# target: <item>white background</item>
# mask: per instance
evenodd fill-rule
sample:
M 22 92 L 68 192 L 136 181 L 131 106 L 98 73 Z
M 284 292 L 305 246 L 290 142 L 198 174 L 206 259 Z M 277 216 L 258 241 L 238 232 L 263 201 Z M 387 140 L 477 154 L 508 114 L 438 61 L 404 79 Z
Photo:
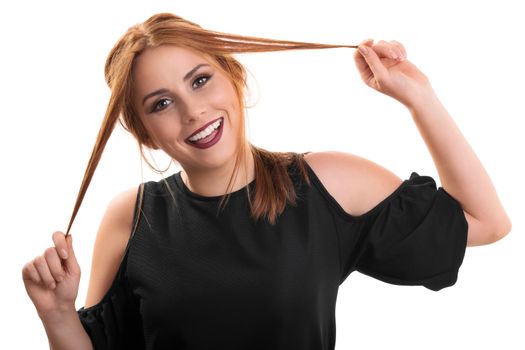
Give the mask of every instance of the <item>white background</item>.
M 192 2 L 111 1 L 103 3 L 39 1 L 2 2 L 0 10 L 0 93 L 2 192 L 0 199 L 2 224 L 0 343 L 1 349 L 47 349 L 47 337 L 20 278 L 23 265 L 52 245 L 51 234 L 56 230 L 65 230 L 94 141 L 110 95 L 103 76 L 103 64 L 112 46 L 131 25 L 143 21 L 156 12 L 173 12 L 208 29 L 263 37 L 335 44 L 356 44 L 367 38 L 397 40 L 405 44 L 409 59 L 429 77 L 437 93 L 488 172 L 513 223 L 512 233 L 496 244 L 468 249 L 456 285 L 436 293 L 424 288 L 389 285 L 354 272 L 339 289 L 337 309 L 337 349 L 523 349 L 524 308 L 524 245 L 522 213 L 523 183 L 523 103 L 524 59 L 522 13 L 515 1 L 318 1 L 238 2 L 204 0 Z M 251 73 L 254 108 L 249 110 L 249 136 L 255 145 L 275 151 L 338 150 L 360 155 L 384 166 L 405 180 L 414 171 L 440 181 L 432 159 L 408 111 L 400 103 L 371 89 L 361 82 L 353 61 L 354 49 L 331 49 L 243 55 L 239 57 Z M 84 306 L 96 230 L 109 200 L 118 193 L 143 181 L 160 178 L 146 169 L 141 176 L 139 153 L 133 140 L 118 126 L 106 149 L 73 228 L 75 250 L 83 272 L 76 307 Z M 168 163 L 158 157 L 160 167 Z

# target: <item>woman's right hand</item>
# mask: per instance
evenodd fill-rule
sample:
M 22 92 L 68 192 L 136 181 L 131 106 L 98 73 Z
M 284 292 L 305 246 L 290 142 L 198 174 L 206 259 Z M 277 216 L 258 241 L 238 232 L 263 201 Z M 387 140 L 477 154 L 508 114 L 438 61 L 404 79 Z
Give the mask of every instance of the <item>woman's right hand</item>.
M 35 306 L 41 319 L 65 312 L 67 310 L 75 309 L 75 302 L 78 291 L 81 272 L 80 267 L 76 259 L 73 248 L 71 235 L 66 239 L 64 233 L 57 231 L 52 236 L 55 246 L 47 248 L 43 255 L 37 257 L 31 261 L 25 264 L 22 270 L 22 276 L 27 293 Z

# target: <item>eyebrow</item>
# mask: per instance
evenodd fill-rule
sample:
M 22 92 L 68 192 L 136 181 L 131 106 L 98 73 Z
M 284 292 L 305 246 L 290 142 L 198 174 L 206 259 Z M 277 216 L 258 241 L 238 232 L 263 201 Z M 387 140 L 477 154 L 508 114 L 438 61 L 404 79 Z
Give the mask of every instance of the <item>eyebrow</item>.
M 199 64 L 192 69 L 183 77 L 183 81 L 187 81 L 198 69 L 204 66 L 211 66 L 208 64 Z M 143 106 L 147 99 L 151 97 L 168 92 L 168 89 L 164 88 L 160 89 L 146 95 L 143 99 Z

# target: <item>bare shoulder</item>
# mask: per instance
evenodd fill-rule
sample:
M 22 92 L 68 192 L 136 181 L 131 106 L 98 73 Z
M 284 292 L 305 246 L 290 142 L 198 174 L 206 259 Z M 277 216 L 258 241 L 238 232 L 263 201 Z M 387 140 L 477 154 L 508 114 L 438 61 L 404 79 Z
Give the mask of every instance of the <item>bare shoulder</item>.
M 348 213 L 355 216 L 361 215 L 367 212 L 392 193 L 402 184 L 403 180 L 387 169 L 382 166 L 367 159 L 348 153 L 336 151 L 325 151 L 321 152 L 314 152 L 306 154 L 304 158 L 327 190 L 343 209 Z
M 87 308 L 96 304 L 100 301 L 109 289 L 115 277 L 125 251 L 131 232 L 133 225 L 133 218 L 136 200 L 138 193 L 138 188 L 132 188 L 115 196 L 110 202 L 101 221 L 97 234 L 94 246 L 90 279 L 85 306 Z

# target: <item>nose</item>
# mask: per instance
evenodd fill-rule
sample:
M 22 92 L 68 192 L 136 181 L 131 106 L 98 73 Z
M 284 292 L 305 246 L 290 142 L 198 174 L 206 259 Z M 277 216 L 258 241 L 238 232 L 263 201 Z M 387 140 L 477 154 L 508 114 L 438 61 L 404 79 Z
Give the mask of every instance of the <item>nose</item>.
M 206 117 L 206 108 L 204 103 L 201 98 L 195 97 L 189 97 L 182 103 L 183 107 L 181 112 L 183 123 L 188 124 L 201 120 Z

